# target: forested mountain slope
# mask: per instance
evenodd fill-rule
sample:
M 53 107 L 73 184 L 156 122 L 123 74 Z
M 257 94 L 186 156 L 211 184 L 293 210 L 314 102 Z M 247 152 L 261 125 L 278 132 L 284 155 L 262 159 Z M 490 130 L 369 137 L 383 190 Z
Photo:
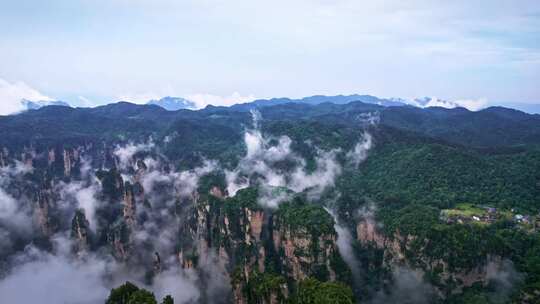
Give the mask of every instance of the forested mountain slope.
M 335 299 L 336 303 L 464 303 L 534 303 L 540 298 L 540 116 L 498 107 L 472 112 L 462 108 L 452 109 L 378 105 L 356 101 L 348 103 L 284 103 L 256 108 L 210 106 L 201 110 L 167 111 L 155 105 L 137 105 L 123 102 L 95 108 L 46 107 L 0 118 L 0 196 L 8 216 L 0 215 L 0 289 L 17 279 L 18 270 L 39 261 L 52 269 L 58 264 L 97 276 L 96 297 L 114 299 L 118 297 L 155 297 L 141 288 L 148 288 L 161 298 L 170 293 L 178 303 L 310 303 L 314 299 Z M 128 284 L 108 292 L 128 279 L 140 287 Z M 101 270 L 88 265 L 103 265 Z

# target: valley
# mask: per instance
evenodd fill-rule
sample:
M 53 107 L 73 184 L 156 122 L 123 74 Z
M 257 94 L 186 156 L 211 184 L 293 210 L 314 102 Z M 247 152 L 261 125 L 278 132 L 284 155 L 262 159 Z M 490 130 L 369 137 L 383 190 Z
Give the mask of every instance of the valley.
M 282 103 L 261 107 L 256 103 L 235 107 L 208 107 L 204 109 L 168 111 L 154 105 L 137 105 L 123 102 L 95 108 L 73 108 L 53 105 L 15 115 L 0 117 L 0 292 L 11 299 L 24 295 L 10 294 L 10 287 L 22 281 L 42 284 L 45 278 L 87 285 L 88 290 L 66 290 L 52 283 L 43 286 L 67 293 L 51 300 L 78 303 L 119 303 L 114 297 L 140 297 L 140 301 L 173 303 L 536 303 L 540 298 L 540 237 L 539 228 L 540 196 L 540 116 L 503 108 L 490 108 L 475 112 L 459 108 L 454 109 L 375 105 L 355 101 L 342 104 L 322 103 L 316 104 Z

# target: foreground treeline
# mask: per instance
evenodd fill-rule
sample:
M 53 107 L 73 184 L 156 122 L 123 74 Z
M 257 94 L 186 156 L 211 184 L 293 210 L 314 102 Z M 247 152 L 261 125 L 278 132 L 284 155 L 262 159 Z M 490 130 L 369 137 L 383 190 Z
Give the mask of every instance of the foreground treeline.
M 298 289 L 291 295 L 289 299 L 276 299 L 279 303 L 298 304 L 350 304 L 354 303 L 353 295 L 351 289 L 342 283 L 330 282 L 321 282 L 313 278 L 309 278 L 300 283 Z M 127 282 L 120 286 L 112 289 L 108 298 L 106 299 L 105 304 L 158 304 L 156 297 L 153 293 L 130 282 Z M 250 289 L 249 293 L 254 297 L 248 303 L 259 303 L 260 299 L 264 299 L 273 289 L 277 288 L 276 284 L 282 284 L 278 281 L 271 281 L 272 279 L 267 277 L 262 273 L 260 278 L 254 278 L 254 284 L 250 285 Z M 174 304 L 174 300 L 170 295 L 166 295 L 160 303 L 163 304 Z

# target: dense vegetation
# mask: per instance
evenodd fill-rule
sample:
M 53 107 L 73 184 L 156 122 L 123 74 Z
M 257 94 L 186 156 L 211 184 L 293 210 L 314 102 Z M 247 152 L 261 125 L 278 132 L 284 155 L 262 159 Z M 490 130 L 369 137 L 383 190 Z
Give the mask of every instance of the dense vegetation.
M 354 235 L 357 210 L 373 202 L 376 206 L 376 219 L 381 223 L 384 234 L 390 238 L 411 237 L 405 251 L 407 262 L 412 266 L 425 270 L 427 280 L 447 294 L 447 303 L 492 303 L 492 286 L 471 286 L 461 294 L 451 294 L 454 285 L 441 281 L 439 262 L 444 262 L 451 271 L 468 271 L 486 263 L 489 256 L 498 256 L 510 260 L 522 276 L 512 295 L 514 299 L 530 297 L 532 303 L 540 298 L 540 237 L 538 231 L 529 231 L 510 219 L 499 219 L 492 223 L 448 223 L 440 220 L 441 210 L 452 209 L 465 204 L 471 208 L 495 207 L 503 211 L 535 216 L 540 212 L 540 116 L 502 108 L 491 108 L 476 112 L 460 109 L 385 107 L 357 102 L 346 104 L 283 104 L 277 101 L 275 106 L 259 108 L 263 118 L 261 131 L 273 138 L 284 135 L 291 137 L 293 151 L 306 159 L 308 171 L 314 169 L 315 148 L 340 151 L 338 159 L 345 169 L 335 188 L 314 204 L 299 195 L 280 205 L 275 212 L 275 225 L 316 236 L 334 233 L 334 219 L 320 206 L 333 203 Z M 118 103 L 92 109 L 76 109 L 52 106 L 14 116 L 0 117 L 0 154 L 5 147 L 10 155 L 19 155 L 32 147 L 37 155 L 45 155 L 49 150 L 84 145 L 99 158 L 101 146 L 110 150 L 117 144 L 129 142 L 147 142 L 151 136 L 161 157 L 179 168 L 192 168 L 205 159 L 216 159 L 225 168 L 233 168 L 246 151 L 242 138 L 244 130 L 252 127 L 251 115 L 246 110 L 259 107 L 251 105 L 231 108 L 211 107 L 198 111 L 166 111 L 158 107 Z M 227 216 L 233 222 L 242 215 L 243 209 L 260 210 L 258 190 L 255 186 L 241 190 L 233 197 L 221 198 L 206 194 L 215 186 L 226 189 L 223 171 L 203 176 L 199 183 L 199 191 L 217 218 Z M 298 283 L 289 303 L 353 303 L 352 291 L 341 283 L 323 282 L 324 275 Z M 365 284 L 376 290 L 387 279 L 388 271 L 380 268 L 385 263 L 381 250 L 361 248 L 358 243 L 355 252 L 364 268 Z M 283 276 L 271 273 L 254 273 L 247 287 L 251 299 L 268 298 L 271 293 L 279 290 L 284 281 Z M 112 291 L 106 303 L 158 303 L 153 294 L 128 282 Z M 122 183 L 120 174 L 114 169 L 97 171 L 102 187 L 102 200 L 114 203 L 121 200 L 126 185 Z M 369 151 L 369 157 L 357 168 L 346 165 L 344 155 L 353 148 L 366 130 L 373 136 L 374 148 Z M 38 171 L 26 174 L 27 181 L 38 184 L 52 175 L 63 174 L 61 161 L 55 160 L 49 173 Z M 122 212 L 121 205 L 102 209 L 102 218 L 115 219 Z M 114 231 L 124 239 L 126 227 L 118 224 Z M 231 227 L 233 235 L 241 234 L 240 224 Z M 45 165 L 47 160 L 37 160 L 35 166 Z M 377 116 L 378 125 L 368 120 Z M 346 272 L 344 264 L 337 278 Z M 168 297 L 162 303 L 172 303 L 172 298 Z M 247 253 L 249 248 L 244 248 L 238 254 Z M 267 267 L 277 273 L 277 267 Z
M 294 285 L 294 289 L 290 291 L 287 290 L 286 279 L 282 276 L 271 273 L 262 273 L 255 271 L 250 274 L 250 278 L 247 285 L 245 286 L 244 291 L 247 295 L 248 303 L 271 303 L 273 299 L 279 303 L 298 304 L 350 304 L 354 303 L 354 299 L 352 291 L 347 285 L 337 282 L 322 282 L 314 278 L 308 278 Z M 284 296 L 289 293 L 288 297 Z
M 307 203 L 306 200 L 296 196 L 292 202 L 287 202 L 280 204 L 277 214 L 278 221 L 277 225 L 284 225 L 288 227 L 293 231 L 308 233 L 309 235 L 318 236 L 328 234 L 334 234 L 334 221 L 331 215 L 326 211 L 322 207 Z
M 540 236 L 537 232 L 531 233 L 521 227 L 513 221 L 505 219 L 487 225 L 482 223 L 456 224 L 448 224 L 440 221 L 438 208 L 414 204 L 386 201 L 378 211 L 378 217 L 384 224 L 384 229 L 388 235 L 395 237 L 411 235 L 415 236 L 406 248 L 405 253 L 412 264 L 427 271 L 429 278 L 433 284 L 448 288 L 447 292 L 451 292 L 451 286 L 445 286 L 438 276 L 439 269 L 431 264 L 432 261 L 442 261 L 446 262 L 450 271 L 469 271 L 476 267 L 480 267 L 488 262 L 487 256 L 498 256 L 512 261 L 517 271 L 524 276 L 514 291 L 514 297 L 520 297 L 518 290 L 531 296 L 536 294 L 540 284 Z M 487 292 L 485 288 L 472 288 L 462 295 L 477 298 L 476 294 Z
M 540 150 L 535 147 L 520 153 L 499 155 L 486 155 L 471 150 L 437 144 L 396 144 L 383 145 L 375 150 L 357 172 L 352 173 L 342 180 L 341 187 L 345 195 L 357 200 L 365 195 L 377 200 L 396 199 L 439 208 L 449 208 L 464 202 L 488 206 L 520 209 L 526 212 L 537 212 L 540 206 Z
M 300 283 L 297 292 L 291 297 L 290 304 L 350 304 L 354 303 L 353 293 L 349 287 L 341 283 L 333 282 L 321 282 L 312 278 L 308 278 Z
M 108 298 L 106 299 L 105 304 L 158 304 L 154 294 L 145 289 L 139 287 L 130 282 L 127 282 L 117 288 L 113 288 L 110 293 Z M 173 298 L 169 295 L 166 295 L 160 304 L 174 304 Z

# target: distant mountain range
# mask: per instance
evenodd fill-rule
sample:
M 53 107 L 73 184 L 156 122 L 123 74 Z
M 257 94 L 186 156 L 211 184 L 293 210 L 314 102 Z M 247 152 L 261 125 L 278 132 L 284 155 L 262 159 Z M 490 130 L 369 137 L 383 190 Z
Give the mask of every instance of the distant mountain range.
M 334 96 L 316 95 L 299 99 L 283 98 L 261 99 L 246 103 L 234 105 L 230 107 L 237 110 L 246 110 L 289 103 L 299 103 L 303 104 L 316 105 L 324 103 L 345 104 L 355 101 L 360 101 L 364 103 L 375 104 L 383 106 L 402 106 L 407 105 L 400 101 L 396 101 L 389 99 L 384 99 L 369 95 L 362 95 L 354 94 L 352 95 L 338 95 Z
M 358 288 L 365 303 L 400 303 L 394 300 L 373 302 L 363 290 L 372 290 L 375 300 L 391 279 L 393 269 L 407 265 L 421 278 L 432 278 L 434 303 L 468 303 L 469 293 L 491 292 L 491 269 L 504 269 L 515 262 L 527 285 L 516 285 L 517 293 L 540 295 L 540 272 L 538 258 L 540 247 L 536 218 L 540 205 L 540 116 L 498 106 L 472 111 L 431 98 L 417 100 L 418 107 L 365 95 L 262 100 L 230 107 L 208 106 L 202 109 L 169 111 L 161 106 L 194 107 L 189 101 L 171 98 L 146 104 L 121 102 L 90 108 L 42 106 L 58 102 L 28 103 L 42 108 L 0 117 L 0 269 L 0 286 L 12 286 L 38 271 L 43 279 L 61 273 L 57 281 L 79 280 L 69 286 L 85 286 L 89 280 L 111 289 L 110 277 L 121 277 L 136 282 L 162 282 L 163 275 L 175 274 L 175 285 L 181 284 L 183 269 L 192 271 L 201 289 L 210 288 L 206 278 L 221 274 L 223 303 L 274 303 L 265 299 L 267 292 L 287 291 L 275 297 L 277 303 L 296 303 L 297 294 L 306 295 L 300 288 L 325 290 L 306 299 L 340 299 L 334 304 L 355 303 L 352 288 Z M 463 290 L 463 297 L 447 302 L 441 297 L 454 290 Z M 351 276 L 353 270 L 361 275 L 358 286 Z M 137 287 L 113 289 L 111 296 Z M 207 303 L 205 299 L 188 303 Z M 346 240 L 347 248 L 337 241 Z M 74 303 L 71 299 L 55 302 Z
M 194 102 L 184 98 L 178 97 L 172 97 L 168 96 L 162 98 L 158 100 L 151 100 L 146 104 L 152 105 L 156 105 L 170 111 L 176 111 L 182 109 L 196 109 L 196 106 Z
M 518 103 L 507 103 L 503 104 L 499 105 L 502 106 L 511 108 L 519 110 L 527 113 L 534 114 L 540 114 L 540 104 L 536 104 Z
M 62 141 L 67 138 L 88 139 L 100 137 L 110 140 L 119 134 L 129 133 L 146 134 L 152 130 L 158 133 L 195 135 L 195 131 L 204 133 L 197 137 L 206 138 L 219 134 L 225 138 L 230 134 L 236 134 L 242 131 L 242 126 L 250 123 L 249 104 L 237 105 L 230 107 L 217 107 L 211 106 L 195 111 L 185 110 L 169 111 L 154 105 L 142 105 L 120 102 L 92 108 L 74 108 L 58 106 L 49 106 L 4 118 L 0 124 L 0 145 L 10 146 L 19 141 L 27 141 L 28 139 Z M 315 105 L 304 103 L 293 103 L 279 104 L 258 108 L 265 120 L 297 121 L 309 119 L 315 121 L 322 120 L 338 124 L 347 122 L 353 125 L 374 114 L 381 125 L 438 139 L 455 144 L 477 147 L 512 146 L 533 143 L 540 143 L 540 114 L 531 115 L 517 110 L 500 107 L 491 107 L 477 111 L 470 111 L 464 108 L 449 109 L 441 107 L 422 108 L 411 106 L 384 106 L 356 101 L 345 104 L 338 104 L 326 102 Z M 228 117 L 233 117 L 237 127 L 233 130 L 228 126 L 231 122 Z M 30 127 L 40 125 L 40 129 Z M 213 123 L 209 127 L 210 119 Z
M 435 98 L 437 97 L 423 97 L 419 98 L 411 99 L 393 98 L 389 99 L 395 102 L 410 105 L 422 108 L 431 107 L 438 107 L 449 108 L 464 107 L 456 102 Z
M 239 111 L 247 111 L 254 109 L 290 103 L 316 105 L 324 103 L 341 104 L 346 104 L 355 101 L 387 107 L 392 107 L 411 106 L 420 108 L 439 107 L 451 109 L 452 108 L 467 107 L 457 102 L 431 97 L 425 97 L 412 99 L 396 98 L 381 98 L 370 95 L 365 95 L 353 94 L 351 95 L 337 95 L 333 96 L 317 95 L 296 99 L 287 97 L 266 99 L 258 99 L 250 102 L 237 104 L 230 106 L 231 109 Z M 176 111 L 184 109 L 193 110 L 197 109 L 196 103 L 186 98 L 169 96 L 159 99 L 154 99 L 147 102 L 148 105 L 155 105 L 169 111 Z M 38 109 L 44 106 L 54 105 L 61 106 L 71 106 L 67 103 L 62 101 L 32 101 L 24 99 L 21 102 L 25 110 L 33 110 Z M 515 109 L 532 114 L 540 114 L 540 104 L 512 103 L 497 104 L 497 105 Z
M 36 110 L 42 107 L 47 106 L 53 105 L 60 106 L 71 106 L 67 103 L 62 101 L 54 101 L 56 100 L 49 101 L 45 100 L 37 101 L 33 101 L 25 99 L 22 99 L 21 102 L 22 105 L 24 110 Z

